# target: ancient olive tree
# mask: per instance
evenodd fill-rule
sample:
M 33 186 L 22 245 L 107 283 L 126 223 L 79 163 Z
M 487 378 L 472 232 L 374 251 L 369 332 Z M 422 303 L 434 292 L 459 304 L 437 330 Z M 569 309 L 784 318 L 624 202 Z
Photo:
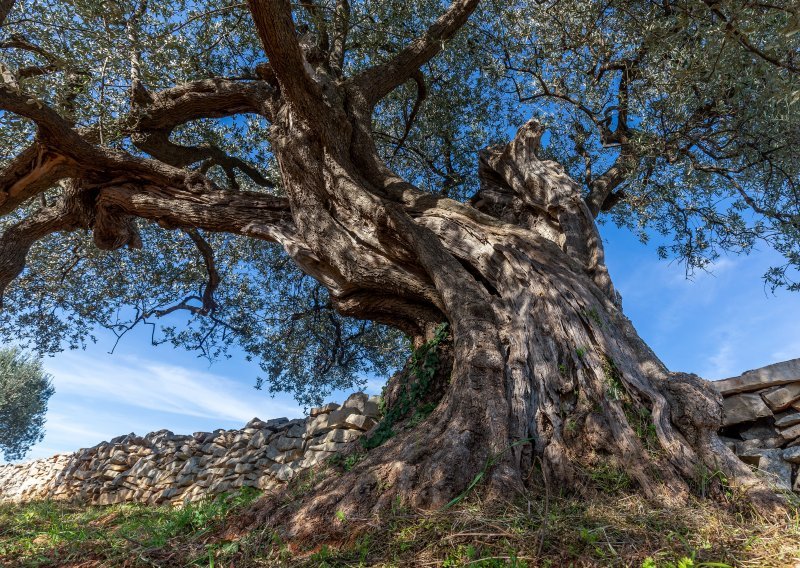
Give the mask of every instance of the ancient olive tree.
M 215 355 L 236 344 L 262 361 L 267 383 L 310 401 L 327 387 L 347 385 L 364 368 L 382 372 L 396 363 L 401 334 L 418 347 L 441 335 L 447 321 L 450 337 L 428 386 L 430 414 L 393 430 L 342 479 L 322 483 L 298 519 L 338 508 L 361 517 L 387 508 L 398 497 L 415 506 L 439 506 L 459 494 L 492 458 L 484 483 L 493 494 L 507 495 L 533 482 L 575 488 L 590 469 L 607 463 L 627 473 L 642 493 L 659 502 L 680 502 L 703 471 L 718 471 L 764 511 L 780 510 L 780 502 L 717 438 L 721 401 L 700 377 L 668 372 L 627 321 L 605 265 L 596 219 L 603 214 L 644 234 L 655 229 L 675 238 L 659 252 L 701 268 L 722 250 L 748 251 L 760 239 L 776 247 L 787 260 L 767 275 L 771 284 L 792 287 L 800 260 L 798 14 L 793 2 L 580 0 L 502 2 L 361 0 L 249 0 L 247 4 L 134 0 L 22 0 L 0 13 L 2 139 L 0 289 L 4 291 L 3 332 L 16 334 L 44 351 L 82 342 L 99 325 L 121 334 L 136 324 L 153 324 L 154 341 L 169 341 Z M 393 377 L 387 389 L 389 407 L 419 376 L 410 371 Z M 175 317 L 188 313 L 188 327 Z
M 0 353 L 0 450 L 6 460 L 15 460 L 23 457 L 32 445 L 42 440 L 44 435 L 43 429 L 48 400 L 54 391 L 50 376 L 44 372 L 41 361 L 23 353 L 17 348 L 1 348 Z

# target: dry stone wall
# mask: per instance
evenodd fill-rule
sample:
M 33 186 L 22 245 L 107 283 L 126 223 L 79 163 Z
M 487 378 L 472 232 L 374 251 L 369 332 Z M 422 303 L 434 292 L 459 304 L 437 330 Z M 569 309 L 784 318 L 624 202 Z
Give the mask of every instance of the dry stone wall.
M 251 420 L 242 430 L 219 430 L 180 436 L 164 429 L 141 437 L 131 433 L 80 451 L 25 463 L 0 466 L 0 500 L 25 501 L 40 499 L 75 500 L 95 504 L 109 504 L 130 501 L 158 504 L 165 503 L 179 504 L 247 486 L 265 489 L 286 481 L 298 473 L 332 456 L 375 425 L 379 417 L 378 398 L 355 392 L 340 406 L 334 403 L 313 409 L 306 419 Z M 713 383 L 724 398 L 724 420 L 720 434 L 723 440 L 741 459 L 762 471 L 778 489 L 800 491 L 800 358 L 746 372 L 740 376 Z
M 333 455 L 349 442 L 358 438 L 375 424 L 379 415 L 378 398 L 355 392 L 340 406 L 334 403 L 312 409 L 308 418 L 291 420 L 283 418 L 265 421 L 254 418 L 242 430 L 219 430 L 179 436 L 165 429 L 141 437 L 132 433 L 71 454 L 58 455 L 25 463 L 0 466 L 0 501 L 27 501 L 39 499 L 63 499 L 101 505 L 132 501 L 154 504 L 168 503 L 179 504 L 246 486 L 264 489 L 289 480 L 298 472 L 317 464 Z
M 714 382 L 714 386 L 723 395 L 724 409 L 723 427 L 720 431 L 721 438 L 742 460 L 763 472 L 771 483 L 779 489 L 800 491 L 800 476 L 798 470 L 800 463 L 800 358 L 745 372 L 740 376 Z

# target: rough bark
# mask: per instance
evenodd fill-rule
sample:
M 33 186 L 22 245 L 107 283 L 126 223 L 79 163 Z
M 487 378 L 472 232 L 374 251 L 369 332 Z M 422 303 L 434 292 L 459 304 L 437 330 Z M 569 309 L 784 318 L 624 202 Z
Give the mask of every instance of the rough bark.
M 481 471 L 490 494 L 506 497 L 538 478 L 565 490 L 579 488 L 592 468 L 610 466 L 625 472 L 642 492 L 659 504 L 684 501 L 702 470 L 721 471 L 763 513 L 780 514 L 783 504 L 715 437 L 721 415 L 721 398 L 697 376 L 670 373 L 638 336 L 623 312 L 608 274 L 594 217 L 605 198 L 588 203 L 560 165 L 537 158 L 541 127 L 529 121 L 509 144 L 480 153 L 480 191 L 466 204 L 426 193 L 393 173 L 379 157 L 371 136 L 371 116 L 378 99 L 416 74 L 464 22 L 478 2 L 457 0 L 430 28 L 389 61 L 346 80 L 330 59 L 308 55 L 298 41 L 288 0 L 248 2 L 270 63 L 257 70 L 261 80 L 246 84 L 221 80 L 196 82 L 159 93 L 140 91 L 127 124 L 132 138 L 153 160 L 97 147 L 49 107 L 11 88 L 0 86 L 0 107 L 36 121 L 41 147 L 0 176 L 0 197 L 19 205 L 56 177 L 80 178 L 65 204 L 81 203 L 79 216 L 71 209 L 45 210 L 7 231 L 0 240 L 0 290 L 23 269 L 25 253 L 32 242 L 51 231 L 90 227 L 100 247 L 139 246 L 134 217 L 155 221 L 163 227 L 222 231 L 279 242 L 300 267 L 327 287 L 335 307 L 345 315 L 383 322 L 405 331 L 421 346 L 442 322 L 449 322 L 453 342 L 446 351 L 448 373 L 437 378 L 438 405 L 420 425 L 410 426 L 370 452 L 345 477 L 322 482 L 298 510 L 276 512 L 295 535 L 317 534 L 340 509 L 350 518 L 368 519 L 388 509 L 399 499 L 413 507 L 441 507 L 460 494 Z M 221 190 L 199 172 L 181 168 L 212 156 L 214 149 L 178 147 L 167 139 L 172 129 L 187 120 L 255 111 L 269 119 L 272 150 L 278 162 L 285 196 Z M 530 475 L 540 466 L 544 477 Z

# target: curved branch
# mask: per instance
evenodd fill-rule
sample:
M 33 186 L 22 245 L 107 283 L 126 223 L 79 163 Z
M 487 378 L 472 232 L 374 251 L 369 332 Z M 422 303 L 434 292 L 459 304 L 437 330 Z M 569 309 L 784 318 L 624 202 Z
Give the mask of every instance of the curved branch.
M 58 231 L 68 231 L 88 227 L 87 209 L 81 200 L 79 191 L 70 186 L 56 205 L 42 209 L 35 214 L 7 228 L 0 237 L 0 308 L 2 308 L 2 297 L 8 286 L 24 269 L 28 252 L 33 244 L 44 237 Z
M 629 145 L 625 145 L 615 161 L 606 171 L 590 181 L 589 186 L 589 193 L 585 199 L 588 208 L 595 219 L 601 211 L 607 210 L 611 207 L 606 207 L 606 203 L 612 192 L 629 178 L 636 170 L 638 161 Z
M 395 157 L 404 144 L 408 136 L 423 102 L 427 97 L 427 85 L 426 87 L 424 76 L 421 71 L 417 70 L 413 75 L 413 78 L 417 86 L 417 96 L 413 107 L 410 114 L 405 122 L 405 125 L 403 133 L 392 154 L 392 159 Z
M 206 315 L 215 311 L 217 307 L 217 303 L 214 299 L 214 294 L 220 283 L 220 276 L 217 270 L 212 247 L 203 237 L 197 229 L 193 228 L 188 228 L 183 230 L 192 240 L 203 258 L 207 270 L 208 278 L 206 285 L 203 291 L 202 302 L 202 308 L 199 313 L 201 315 Z
M 209 231 L 237 234 L 283 244 L 293 243 L 295 231 L 288 200 L 260 193 L 213 190 L 209 191 L 190 191 L 182 187 L 170 186 L 140 185 L 126 183 L 102 188 L 97 199 L 98 206 L 115 208 L 127 214 L 155 221 L 164 228 L 197 228 Z
M 248 5 L 272 69 L 286 98 L 291 101 L 306 118 L 310 118 L 319 113 L 322 96 L 320 87 L 309 74 L 309 70 L 301 49 L 292 17 L 291 3 L 287 0 L 248 0 Z
M 417 70 L 441 51 L 445 43 L 463 26 L 478 4 L 479 0 L 455 0 L 443 14 L 420 36 L 415 39 L 392 59 L 384 63 L 372 67 L 362 72 L 353 79 L 354 84 L 364 93 L 368 101 L 373 105 L 393 90 L 410 79 Z
M 39 143 L 33 143 L 20 153 L 0 174 L 0 215 L 4 215 L 13 211 L 28 199 L 50 188 L 59 180 L 77 174 L 75 164 L 64 156 L 50 151 Z

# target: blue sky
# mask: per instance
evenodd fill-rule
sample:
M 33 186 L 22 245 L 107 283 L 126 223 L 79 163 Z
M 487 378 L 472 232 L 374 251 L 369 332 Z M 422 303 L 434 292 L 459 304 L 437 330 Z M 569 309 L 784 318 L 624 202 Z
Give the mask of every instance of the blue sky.
M 53 375 L 56 392 L 50 400 L 44 441 L 33 447 L 26 459 L 45 457 L 58 452 L 67 452 L 131 432 L 141 434 L 165 428 L 181 433 L 239 427 L 252 418 L 299 417 L 304 411 L 290 396 L 271 396 L 252 387 L 260 369 L 240 356 L 210 364 L 205 360 L 167 346 L 151 347 L 147 330 L 125 336 L 113 355 L 108 354 L 115 338 L 100 334 L 100 341 L 83 351 L 67 351 L 45 361 L 46 369 Z M 765 288 L 760 276 L 781 258 L 768 248 L 746 256 L 722 257 L 709 272 L 700 272 L 687 281 L 683 265 L 657 260 L 654 246 L 642 246 L 631 233 L 608 225 L 601 227 L 609 269 L 623 300 L 623 308 L 642 336 L 671 370 L 693 372 L 710 379 L 720 379 L 774 362 L 800 356 L 800 295 L 778 290 L 775 295 Z M 371 379 L 367 391 L 378 394 L 383 380 Z M 337 392 L 330 399 L 341 402 L 347 393 Z

